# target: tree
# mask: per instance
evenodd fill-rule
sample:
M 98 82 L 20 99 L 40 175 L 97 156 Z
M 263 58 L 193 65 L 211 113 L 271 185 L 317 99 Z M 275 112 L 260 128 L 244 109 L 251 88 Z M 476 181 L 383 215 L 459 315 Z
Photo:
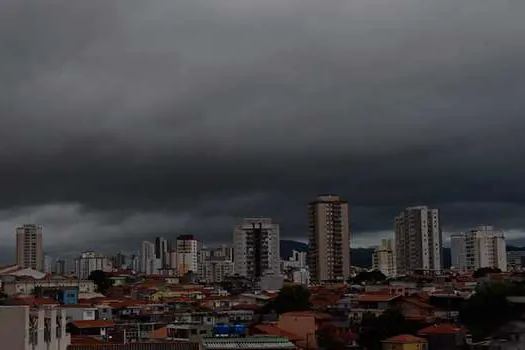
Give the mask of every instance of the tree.
M 352 280 L 353 284 L 357 284 L 359 285 L 368 282 L 374 283 L 381 282 L 386 280 L 386 276 L 380 271 L 378 270 L 375 270 L 371 271 L 367 271 L 361 272 Z
M 88 278 L 88 279 L 93 281 L 97 287 L 96 291 L 103 294 L 106 294 L 109 288 L 112 286 L 113 282 L 107 275 L 104 271 L 100 270 L 96 270 L 91 272 Z
M 374 314 L 368 313 L 363 315 L 359 340 L 359 343 L 367 349 L 372 350 L 381 349 L 381 341 L 390 337 L 401 334 L 413 334 L 423 326 L 418 322 L 413 322 L 406 320 L 402 313 L 397 308 L 392 308 L 387 310 L 377 318 Z
M 501 270 L 498 268 L 487 267 L 483 267 L 478 269 L 473 273 L 473 277 L 476 278 L 481 278 L 487 276 L 488 274 L 495 273 L 501 273 Z
M 507 299 L 507 296 L 514 295 L 515 290 L 515 286 L 498 283 L 492 283 L 479 290 L 464 303 L 460 310 L 460 321 L 470 329 L 474 340 L 479 340 L 488 336 L 497 330 L 501 326 L 516 316 L 517 308 L 513 308 Z
M 284 286 L 279 292 L 276 298 L 269 302 L 266 307 L 266 311 L 274 311 L 278 314 L 280 314 L 292 311 L 296 311 L 309 310 L 312 306 L 310 302 L 310 291 L 303 286 L 299 285 L 291 285 L 287 286 Z

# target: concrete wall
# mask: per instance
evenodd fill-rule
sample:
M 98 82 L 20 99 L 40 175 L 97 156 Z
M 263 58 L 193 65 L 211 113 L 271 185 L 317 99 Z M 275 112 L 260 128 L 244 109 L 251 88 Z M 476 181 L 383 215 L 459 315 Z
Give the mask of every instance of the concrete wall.
M 26 350 L 26 338 L 27 326 L 29 322 L 29 307 L 25 306 L 2 306 L 0 309 L 0 349 L 19 350 Z

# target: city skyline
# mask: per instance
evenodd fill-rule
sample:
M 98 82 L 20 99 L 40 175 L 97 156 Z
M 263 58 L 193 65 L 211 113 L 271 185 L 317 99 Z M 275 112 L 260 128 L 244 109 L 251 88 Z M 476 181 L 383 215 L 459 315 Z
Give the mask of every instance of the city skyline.
M 0 201 L 0 242 L 10 242 L 12 228 L 24 222 L 42 222 L 47 228 L 46 250 L 132 247 L 147 238 L 175 233 L 192 233 L 206 240 L 226 241 L 236 219 L 254 215 L 272 217 L 283 226 L 282 237 L 299 238 L 307 234 L 304 204 L 319 193 L 336 193 L 350 202 L 354 242 L 370 245 L 392 230 L 392 214 L 408 206 L 423 204 L 441 209 L 444 232 L 458 232 L 486 222 L 505 229 L 515 238 L 525 237 L 525 193 L 522 186 L 525 120 L 521 111 L 525 109 L 523 72 L 522 15 L 525 4 L 467 0 L 463 2 L 441 1 L 430 4 L 411 0 L 322 1 L 313 0 L 188 2 L 97 2 L 82 3 L 53 0 L 54 6 L 35 4 L 33 8 L 19 8 L 15 1 L 1 8 L 1 42 L 17 42 L 0 48 L 2 75 L 0 86 L 2 197 Z
M 206 241 L 201 238 L 199 234 L 184 234 L 172 232 L 161 236 L 157 235 L 149 237 L 133 245 L 128 246 L 124 249 L 111 247 L 101 247 L 97 248 L 92 245 L 84 246 L 69 246 L 74 251 L 44 249 L 42 254 L 58 259 L 74 259 L 82 252 L 86 252 L 95 251 L 110 255 L 118 253 L 131 254 L 140 254 L 141 250 L 141 244 L 148 242 L 152 245 L 152 249 L 155 250 L 155 239 L 160 238 L 172 241 L 174 245 L 178 236 L 194 236 L 205 248 L 216 248 L 226 244 L 231 244 L 231 238 L 223 241 Z M 394 239 L 395 235 L 395 227 L 390 231 L 384 231 L 376 237 L 367 241 L 365 245 L 358 241 L 356 244 L 353 232 L 350 236 L 350 245 L 352 249 L 368 248 L 373 249 L 381 246 L 381 241 L 385 239 Z M 7 244 L 0 247 L 0 264 L 10 263 L 15 259 L 16 235 L 11 235 L 13 246 Z M 451 232 L 442 232 L 442 248 L 450 248 L 452 236 L 464 233 L 475 227 L 486 226 L 485 224 L 478 224 L 463 230 Z M 496 225 L 492 225 L 504 232 L 507 245 L 520 247 L 525 246 L 525 240 L 517 239 L 513 239 L 512 231 L 509 237 L 509 230 Z M 289 240 L 298 242 L 308 244 L 308 233 L 302 237 L 293 237 L 281 236 L 279 240 Z M 31 223 L 16 226 L 19 227 L 26 225 L 36 225 L 43 227 L 46 225 Z M 264 219 L 264 216 L 251 216 L 258 219 Z M 242 219 L 238 219 L 235 223 L 237 224 Z M 353 224 L 350 218 L 350 226 Z

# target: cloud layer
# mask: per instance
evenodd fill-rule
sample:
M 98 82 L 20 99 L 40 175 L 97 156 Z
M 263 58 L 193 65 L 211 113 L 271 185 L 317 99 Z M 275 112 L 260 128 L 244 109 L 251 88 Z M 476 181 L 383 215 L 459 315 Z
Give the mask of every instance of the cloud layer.
M 420 0 L 297 0 L 145 1 L 127 0 L 77 2 L 54 0 L 28 4 L 7 0 L 0 10 L 0 175 L 1 238 L 11 241 L 15 225 L 32 220 L 46 225 L 46 245 L 55 250 L 64 247 L 133 247 L 143 238 L 189 232 L 213 242 L 230 240 L 233 222 L 243 216 L 273 216 L 282 224 L 283 236 L 299 238 L 306 236 L 306 203 L 319 193 L 339 193 L 351 203 L 354 233 L 358 242 L 372 242 L 392 228 L 392 217 L 404 206 L 423 203 L 441 208 L 445 229 L 450 232 L 481 223 L 491 223 L 513 232 L 523 231 L 524 173 L 525 48 L 523 44 L 525 3 L 482 0 L 424 2 Z

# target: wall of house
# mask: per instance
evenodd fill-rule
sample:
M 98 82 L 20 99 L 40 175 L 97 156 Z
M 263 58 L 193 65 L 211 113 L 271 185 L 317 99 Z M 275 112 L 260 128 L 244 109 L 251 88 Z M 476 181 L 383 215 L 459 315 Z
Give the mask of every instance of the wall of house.
M 317 348 L 317 342 L 316 337 L 317 327 L 316 320 L 314 315 L 305 315 L 299 316 L 294 314 L 290 315 L 284 314 L 279 317 L 279 320 L 277 326 L 283 330 L 297 335 L 301 337 L 308 343 L 308 347 Z
M 19 350 L 26 350 L 26 338 L 27 326 L 29 322 L 29 308 L 26 306 L 2 306 L 0 309 L 0 324 L 2 325 L 0 328 L 0 343 L 2 349 Z

